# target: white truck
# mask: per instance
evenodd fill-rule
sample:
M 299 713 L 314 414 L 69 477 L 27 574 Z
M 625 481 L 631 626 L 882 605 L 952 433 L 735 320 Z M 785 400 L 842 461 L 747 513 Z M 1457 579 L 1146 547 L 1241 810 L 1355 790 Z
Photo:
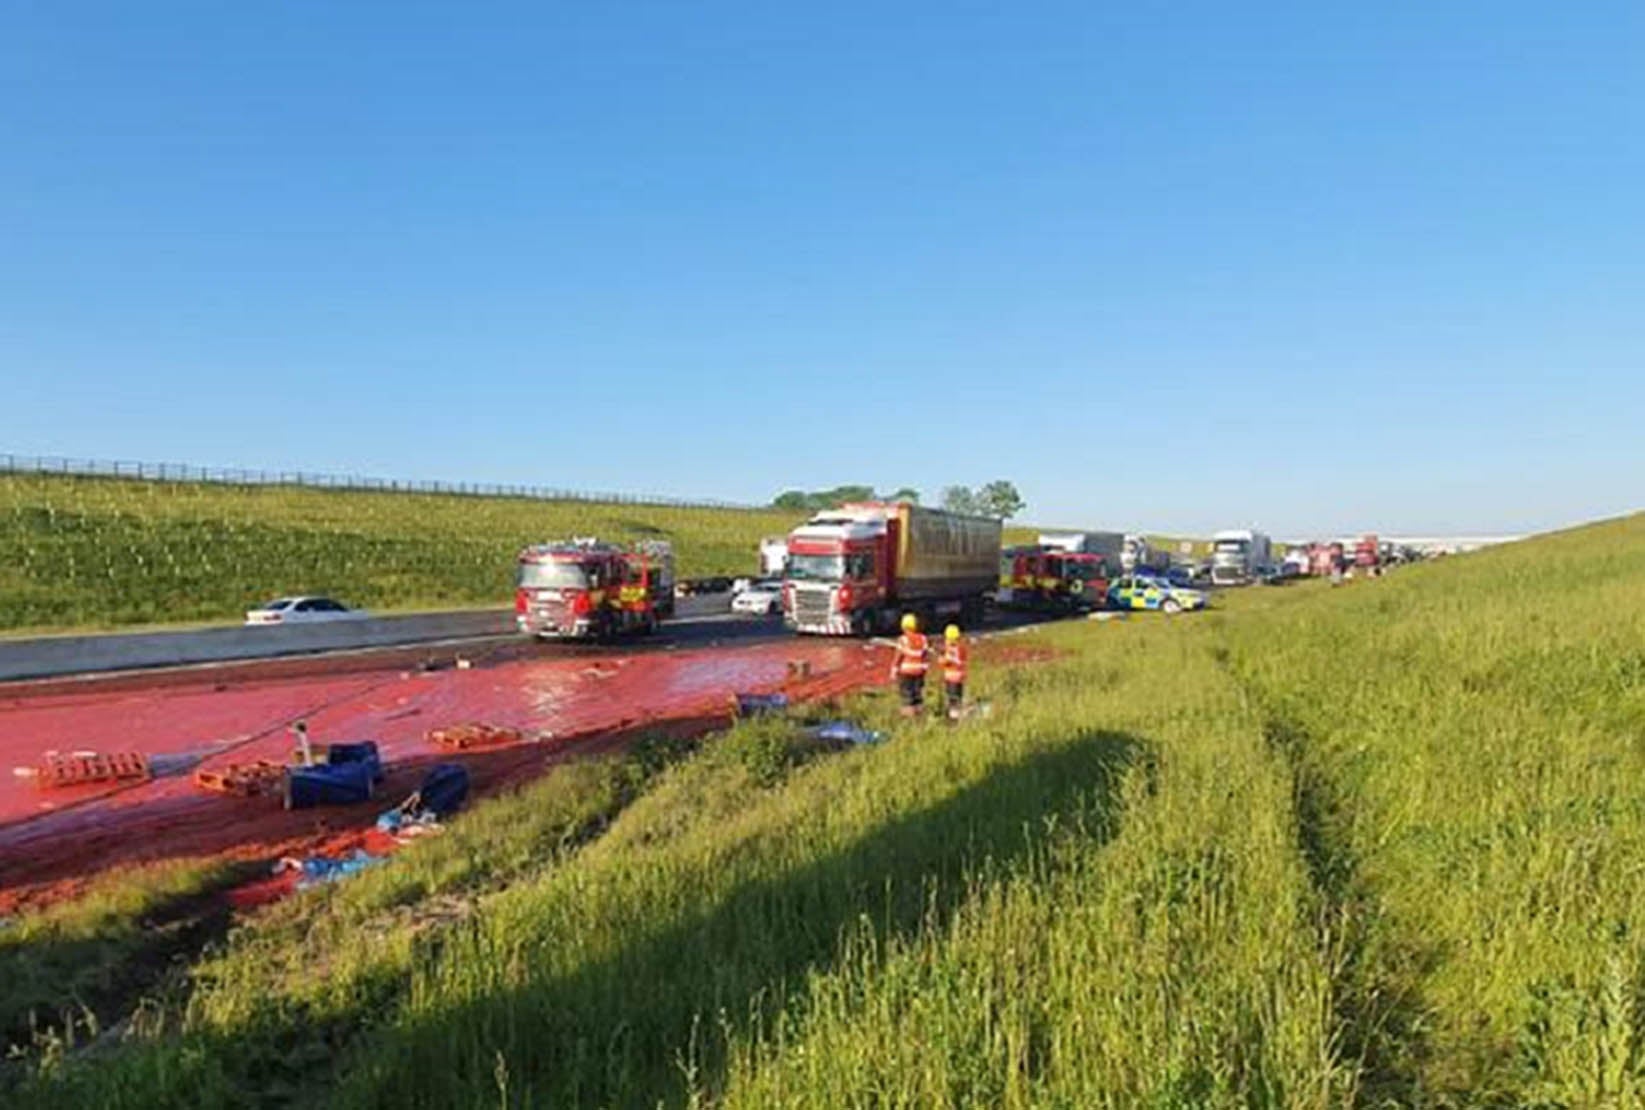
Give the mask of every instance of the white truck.
M 1170 568 L 1172 561 L 1169 550 L 1153 546 L 1144 535 L 1138 534 L 1128 534 L 1123 537 L 1121 553 L 1121 566 L 1124 573 L 1148 572 L 1157 572 L 1162 573 Z
M 1255 581 L 1260 572 L 1271 564 L 1271 541 L 1267 535 L 1250 529 L 1234 529 L 1215 532 L 1212 538 L 1212 556 L 1211 579 L 1213 584 L 1221 586 L 1242 585 Z
M 759 547 L 759 574 L 761 578 L 775 578 L 783 576 L 788 560 L 788 546 L 786 537 L 769 537 L 761 540 Z

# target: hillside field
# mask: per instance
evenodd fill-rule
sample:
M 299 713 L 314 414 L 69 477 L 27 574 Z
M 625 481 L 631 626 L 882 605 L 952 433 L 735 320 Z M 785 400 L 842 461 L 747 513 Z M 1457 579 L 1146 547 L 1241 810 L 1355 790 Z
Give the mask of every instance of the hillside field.
M 683 576 L 750 573 L 760 537 L 785 532 L 797 522 L 795 515 L 772 511 L 541 501 L 527 499 L 41 475 L 0 474 L 0 630 L 101 627 L 172 622 L 236 620 L 247 607 L 281 594 L 318 593 L 375 610 L 504 605 L 511 599 L 513 558 L 527 544 L 586 534 L 612 539 L 665 538 L 674 542 L 679 570 Z
M 784 719 L 746 723 L 692 751 L 654 749 L 556 772 L 517 796 L 484 804 L 378 870 L 265 911 L 147 987 L 90 1014 L 98 964 L 150 944 L 130 924 L 164 898 L 214 881 L 209 867 L 124 876 L 94 901 L 23 919 L 0 935 L 1 996 L 31 999 L 32 1025 L 14 1002 L 0 1022 L 32 1047 L 5 1071 L 15 1106 L 456 1106 L 1637 1107 L 1645 1094 L 1645 515 L 1332 587 L 1319 583 L 1235 592 L 1208 614 L 1065 624 L 1012 641 L 1055 650 L 1053 661 L 981 667 L 973 685 L 995 712 L 959 727 L 898 721 L 884 695 L 868 695 L 848 710 L 891 734 L 884 744 L 821 754 Z M 88 1053 L 71 1047 L 135 1008 L 135 1018 Z

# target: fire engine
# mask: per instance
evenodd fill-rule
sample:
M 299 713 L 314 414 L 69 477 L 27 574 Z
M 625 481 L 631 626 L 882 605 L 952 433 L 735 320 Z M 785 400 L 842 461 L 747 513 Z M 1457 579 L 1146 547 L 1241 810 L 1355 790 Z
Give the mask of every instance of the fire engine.
M 662 541 L 648 541 L 627 547 L 587 537 L 566 542 L 531 546 L 522 551 L 517 559 L 515 601 L 516 621 L 521 632 L 543 639 L 598 639 L 629 632 L 650 633 L 674 613 L 674 565 L 671 545 Z
M 1101 607 L 1106 602 L 1107 570 L 1105 557 L 1097 554 L 1074 553 L 1042 545 L 1009 547 L 1002 551 L 1000 579 L 995 601 L 1002 607 L 1022 609 L 1081 610 Z

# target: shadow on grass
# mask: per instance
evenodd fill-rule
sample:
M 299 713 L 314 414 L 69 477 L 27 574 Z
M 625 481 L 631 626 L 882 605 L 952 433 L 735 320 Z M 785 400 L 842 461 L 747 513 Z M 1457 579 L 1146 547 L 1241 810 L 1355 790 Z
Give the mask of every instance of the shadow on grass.
M 68 937 L 46 935 L 0 948 L 0 1049 L 25 1049 L 38 1039 L 95 1033 L 131 1009 L 138 998 L 161 985 L 180 958 L 190 957 L 226 934 L 232 917 L 222 892 L 264 870 L 260 864 L 227 866 L 197 888 L 181 892 L 150 907 L 135 920 L 116 917 L 85 935 Z
M 838 853 L 772 879 L 740 885 L 703 912 L 654 929 L 638 918 L 629 941 L 618 952 L 563 977 L 446 1006 L 359 1043 L 343 1101 L 368 1105 L 470 1105 L 485 1101 L 540 1105 L 678 1105 L 687 1102 L 693 1082 L 712 1091 L 721 1084 L 726 1036 L 746 1034 L 802 991 L 808 974 L 827 969 L 837 956 L 843 931 L 869 929 L 882 941 L 948 922 L 963 896 L 966 870 L 987 860 L 1006 865 L 1029 852 L 1052 814 L 1063 823 L 1077 817 L 1088 835 L 1105 840 L 1118 828 L 1118 790 L 1123 771 L 1147 752 L 1144 743 L 1124 734 L 1096 732 L 1000 771 L 938 804 L 889 820 Z M 507 958 L 474 948 L 473 959 Z

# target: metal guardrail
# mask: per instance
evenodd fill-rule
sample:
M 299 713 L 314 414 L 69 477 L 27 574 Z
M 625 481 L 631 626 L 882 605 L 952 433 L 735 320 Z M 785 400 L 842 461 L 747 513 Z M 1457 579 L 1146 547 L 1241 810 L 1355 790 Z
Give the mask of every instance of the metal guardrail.
M 81 459 L 52 456 L 26 456 L 0 452 L 0 473 L 127 479 L 162 482 L 201 483 L 246 486 L 296 486 L 316 489 L 433 494 L 519 499 L 754 511 L 769 508 L 724 500 L 683 498 L 664 495 L 585 491 L 523 485 L 387 479 L 364 476 L 291 471 L 209 467 L 163 462 Z

